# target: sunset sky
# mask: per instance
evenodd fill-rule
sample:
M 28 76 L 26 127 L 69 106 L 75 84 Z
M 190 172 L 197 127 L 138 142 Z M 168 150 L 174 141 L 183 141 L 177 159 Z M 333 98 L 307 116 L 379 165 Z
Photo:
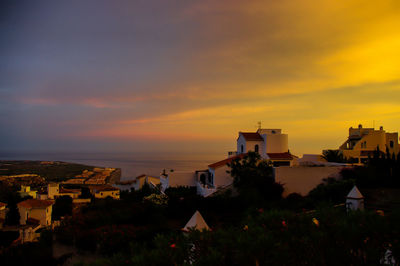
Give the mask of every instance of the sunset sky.
M 88 1 L 23 1 L 5 0 L 0 3 L 0 149 L 4 151 L 20 151 L 24 150 L 79 151 L 193 152 L 222 154 L 235 148 L 238 131 L 255 131 L 259 120 L 264 128 L 282 128 L 289 136 L 289 148 L 295 154 L 320 153 L 322 149 L 337 148 L 345 141 L 350 126 L 356 127 L 360 123 L 366 127 L 381 126 L 391 132 L 400 130 L 400 1 L 274 0 L 265 1 L 239 0 L 164 0 L 120 1 L 98 0 Z

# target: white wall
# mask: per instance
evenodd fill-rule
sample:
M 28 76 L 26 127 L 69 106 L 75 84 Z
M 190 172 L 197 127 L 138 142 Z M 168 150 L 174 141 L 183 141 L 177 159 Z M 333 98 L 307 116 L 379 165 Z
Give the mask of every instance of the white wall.
M 241 147 L 243 144 L 243 153 L 247 152 L 246 151 L 246 142 L 245 138 L 241 135 L 239 133 L 239 136 L 237 142 L 237 152 L 238 154 L 242 153 L 241 151 Z
M 264 141 L 246 141 L 244 137 L 241 135 L 240 135 L 237 141 L 237 153 L 240 154 L 241 152 L 241 145 L 243 145 L 243 153 L 246 153 L 250 151 L 255 151 L 255 145 L 258 145 L 259 147 L 259 152 L 262 156 L 263 153 L 265 153 L 265 145 Z
M 321 183 L 322 183 L 324 178 L 332 177 L 337 178 L 339 177 L 339 173 L 343 166 L 315 166 L 311 167 L 303 166 L 296 166 L 292 167 L 286 166 L 283 166 L 275 168 L 275 181 L 284 185 L 284 191 L 283 196 L 285 197 L 292 193 L 298 193 L 305 196 L 314 188 Z
M 186 172 L 177 171 L 172 172 L 168 173 L 168 182 L 169 187 L 186 186 L 196 186 L 196 175 L 195 171 Z
M 227 173 L 225 172 L 231 169 L 229 167 L 225 165 L 215 169 L 211 168 L 209 168 L 209 170 L 214 176 L 214 186 L 217 188 L 224 187 L 233 183 L 233 179 L 229 173 Z

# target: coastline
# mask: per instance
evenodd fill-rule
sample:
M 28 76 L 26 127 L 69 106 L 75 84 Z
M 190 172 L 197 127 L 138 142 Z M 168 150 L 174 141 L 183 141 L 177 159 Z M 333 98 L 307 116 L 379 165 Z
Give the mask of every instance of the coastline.
M 157 176 L 161 173 L 163 169 L 173 169 L 176 171 L 192 171 L 196 169 L 207 169 L 208 164 L 214 162 L 216 158 L 220 158 L 222 157 L 217 155 L 211 156 L 208 160 L 207 156 L 184 156 L 161 153 L 154 155 L 135 153 L 94 153 L 50 152 L 11 152 L 7 153 L 3 152 L 0 155 L 0 160 L 31 161 L 60 161 L 70 163 L 74 163 L 92 166 L 105 167 L 120 168 L 122 172 L 121 181 L 126 181 L 131 180 L 140 175 L 145 174 Z

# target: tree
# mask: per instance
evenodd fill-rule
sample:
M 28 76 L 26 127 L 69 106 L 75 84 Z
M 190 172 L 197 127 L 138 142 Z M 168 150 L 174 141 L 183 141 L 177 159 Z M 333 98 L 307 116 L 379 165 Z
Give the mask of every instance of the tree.
M 15 191 L 16 189 L 6 183 L 0 182 L 0 202 L 4 202 L 7 203 L 8 212 L 6 214 L 5 220 L 5 224 L 10 225 L 18 225 L 20 221 L 20 216 L 19 211 L 17 205 L 17 203 L 21 201 L 21 198 L 19 194 Z
M 283 186 L 275 182 L 274 177 L 273 168 L 270 163 L 262 159 L 258 153 L 250 152 L 241 159 L 235 159 L 228 165 L 231 169 L 229 172 L 234 179 L 233 185 L 237 189 L 241 196 L 243 196 L 249 200 L 256 202 L 261 199 L 270 200 L 280 199 L 283 191 Z
M 58 198 L 57 198 L 54 205 L 53 204 L 52 215 L 52 219 L 54 220 L 58 220 L 63 216 L 72 214 L 72 198 L 69 196 L 62 196 Z
M 343 156 L 343 153 L 339 150 L 324 150 L 323 153 L 322 158 L 329 162 L 332 162 L 341 163 L 345 162 L 345 160 Z
M 8 211 L 6 214 L 5 220 L 5 224 L 10 225 L 19 225 L 20 223 L 20 214 L 17 205 L 15 201 L 9 201 L 8 206 Z

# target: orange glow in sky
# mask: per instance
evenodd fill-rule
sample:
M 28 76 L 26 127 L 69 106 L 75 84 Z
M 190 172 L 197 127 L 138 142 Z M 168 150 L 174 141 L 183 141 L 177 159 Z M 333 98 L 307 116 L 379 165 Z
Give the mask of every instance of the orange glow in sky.
M 46 137 L 51 136 L 56 146 L 59 140 L 71 147 L 85 149 L 84 141 L 90 139 L 98 143 L 99 150 L 103 141 L 120 143 L 116 147 L 121 150 L 135 150 L 205 151 L 224 154 L 228 150 L 234 149 L 238 131 L 255 131 L 259 120 L 264 128 L 280 128 L 289 135 L 289 148 L 295 154 L 320 153 L 322 149 L 337 148 L 345 141 L 349 127 L 362 124 L 366 127 L 382 126 L 390 132 L 399 132 L 400 125 L 400 1 L 332 1 L 291 0 L 273 1 L 206 0 L 186 2 L 174 5 L 124 2 L 110 9 L 106 2 L 55 5 L 47 2 L 43 11 L 28 5 L 26 9 L 27 16 L 14 25 L 4 29 L 12 45 L 2 50 L 6 59 L 0 85 L 2 123 L 10 129 L 0 134 L 1 139 L 9 139 L 9 147 L 5 143 L 3 149 L 12 149 L 21 143 L 33 149 L 33 143 L 45 143 Z M 9 24 L 22 14 L 10 8 Z M 76 22 L 68 20 L 77 8 Z

